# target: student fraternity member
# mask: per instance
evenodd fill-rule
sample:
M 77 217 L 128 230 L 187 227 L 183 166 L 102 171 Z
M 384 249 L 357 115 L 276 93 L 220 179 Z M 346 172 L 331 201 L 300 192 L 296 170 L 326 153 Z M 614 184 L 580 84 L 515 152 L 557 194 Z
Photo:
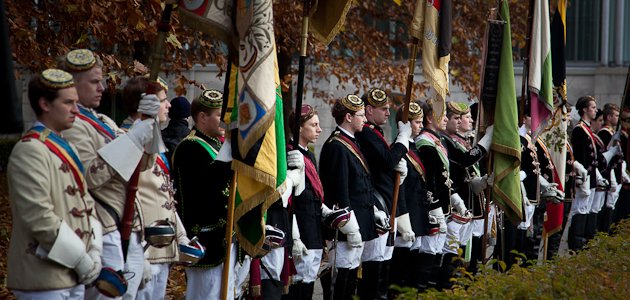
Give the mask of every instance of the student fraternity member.
M 102 231 L 100 223 L 93 215 L 94 202 L 87 189 L 83 171 L 84 166 L 80 161 L 75 147 L 63 138 L 62 131 L 72 127 L 78 111 L 76 105 L 78 98 L 72 77 L 69 73 L 56 69 L 48 69 L 31 77 L 28 87 L 28 95 L 31 106 L 37 117 L 35 124 L 14 147 L 9 159 L 8 171 L 9 198 L 13 222 L 8 255 L 8 271 L 7 286 L 18 299 L 84 299 L 85 284 L 91 284 L 97 277 L 101 269 Z
M 172 167 L 178 204 L 177 209 L 187 233 L 198 237 L 200 242 L 207 250 L 204 257 L 195 265 L 186 268 L 187 282 L 186 299 L 220 299 L 223 266 L 226 251 L 225 238 L 227 211 L 230 183 L 232 176 L 231 163 L 215 160 L 222 145 L 222 141 L 225 131 L 220 125 L 220 113 L 223 97 L 222 93 L 216 90 L 204 90 L 201 95 L 192 102 L 191 109 L 194 125 L 190 133 L 176 148 L 173 154 Z M 234 268 L 236 252 L 236 245 L 229 245 L 231 253 L 228 292 L 228 298 L 233 298 Z
M 408 120 L 411 126 L 412 132 L 409 142 L 410 149 L 404 158 L 407 164 L 407 174 L 403 183 L 400 188 L 397 211 L 397 233 L 394 251 L 391 263 L 390 284 L 395 284 L 399 286 L 409 286 L 418 288 L 420 281 L 419 267 L 421 258 L 419 251 L 422 236 L 428 234 L 429 227 L 428 216 L 428 203 L 426 202 L 425 173 L 424 165 L 419 156 L 413 139 L 418 137 L 422 128 L 423 112 L 419 104 L 412 102 L 409 106 Z M 396 120 L 401 122 L 403 105 L 397 112 Z
M 183 244 L 188 244 L 186 233 L 176 211 L 176 202 L 174 198 L 174 190 L 170 175 L 169 161 L 164 153 L 150 155 L 147 160 L 148 166 L 140 175 L 138 184 L 141 188 L 136 193 L 142 208 L 142 216 L 147 227 L 156 222 L 169 223 L 176 226 L 177 240 L 167 245 L 152 245 L 146 249 L 145 255 L 150 264 L 151 280 L 139 290 L 136 299 L 161 299 L 165 297 L 168 278 L 171 264 L 179 261 L 178 243 Z M 147 88 L 149 81 L 146 77 L 135 77 L 127 81 L 122 93 L 123 103 L 129 115 L 123 122 L 121 128 L 131 128 L 141 117 L 137 111 L 142 95 Z M 160 108 L 156 117 L 160 123 L 166 122 L 170 104 L 166 99 L 166 91 L 165 86 L 160 85 L 156 95 L 160 101 Z
M 620 153 L 612 158 L 608 167 L 608 171 L 610 171 L 610 186 L 604 201 L 605 202 L 598 216 L 598 230 L 604 232 L 608 232 L 613 219 L 614 211 L 624 181 L 628 176 L 625 170 L 627 165 L 621 151 Z M 606 149 L 615 146 L 616 142 L 623 146 L 627 141 L 627 136 L 625 132 L 620 130 L 618 134 L 615 131 L 619 122 L 619 117 L 620 109 L 616 104 L 608 103 L 604 106 L 603 113 L 604 126 L 596 133 Z
M 374 189 L 374 195 L 377 200 L 374 207 L 374 215 L 379 237 L 373 241 L 367 241 L 362 255 L 362 277 L 359 282 L 358 291 L 359 297 L 363 299 L 374 298 L 387 298 L 389 270 L 389 261 L 392 256 L 394 246 L 387 246 L 390 226 L 389 219 L 391 214 L 394 183 L 394 170 L 406 172 L 406 162 L 402 159 L 409 148 L 408 144 L 411 133 L 411 128 L 409 122 L 398 122 L 399 132 L 395 143 L 390 146 L 385 139 L 383 129 L 380 127 L 388 122 L 390 102 L 386 93 L 380 89 L 372 88 L 362 98 L 365 108 L 365 115 L 367 120 L 362 131 L 356 133 L 356 137 L 362 153 L 366 160 Z
M 363 101 L 355 95 L 350 94 L 334 103 L 332 110 L 332 114 L 335 119 L 337 126 L 323 146 L 320 156 L 320 176 L 324 188 L 325 202 L 328 207 L 348 208 L 351 212 L 351 216 L 347 224 L 340 228 L 334 256 L 337 274 L 334 284 L 334 299 L 351 299 L 356 287 L 355 283 L 365 242 L 377 238 L 373 205 L 375 204 L 374 192 L 367 163 L 355 139 L 355 134 L 363 129 L 366 121 Z
M 127 182 L 143 156 L 148 145 L 153 141 L 155 117 L 159 109 L 159 101 L 155 95 L 145 95 L 140 102 L 138 112 L 151 117 L 135 124 L 126 134 L 107 116 L 97 113 L 95 109 L 99 107 L 104 89 L 102 83 L 103 78 L 102 63 L 90 50 L 80 49 L 69 52 L 62 63 L 63 67 L 73 74 L 79 98 L 79 111 L 73 127 L 63 132 L 67 139 L 75 144 L 80 158 L 85 168 L 87 187 L 96 202 L 96 213 L 103 226 L 103 252 L 102 256 L 103 266 L 135 275 L 128 280 L 128 288 L 122 299 L 135 299 L 140 284 L 148 282 L 151 277 L 150 272 L 143 272 L 149 269 L 149 263 L 145 260 L 141 243 L 143 226 L 141 208 L 136 198 L 134 202 L 133 226 L 126 259 L 123 255 L 120 228 L 121 220 L 126 203 Z M 87 297 L 93 299 L 106 296 L 100 294 L 94 287 L 87 290 Z
M 448 102 L 446 106 L 446 116 L 448 120 L 444 130 L 440 133 L 440 139 L 448 154 L 448 173 L 451 183 L 450 204 L 453 209 L 447 222 L 447 236 L 444 246 L 441 262 L 441 270 L 439 274 L 438 287 L 447 288 L 451 287 L 450 279 L 459 264 L 453 260 L 458 254 L 459 245 L 465 245 L 471 237 L 472 229 L 469 225 L 473 215 L 468 209 L 474 206 L 479 206 L 479 203 L 472 204 L 474 198 L 471 193 L 480 194 L 487 186 L 487 176 L 482 177 L 472 169 L 472 166 L 488 153 L 493 133 L 493 126 L 488 127 L 485 134 L 474 147 L 468 147 L 467 142 L 457 133 L 462 121 L 462 116 L 469 112 L 469 107 L 462 103 Z

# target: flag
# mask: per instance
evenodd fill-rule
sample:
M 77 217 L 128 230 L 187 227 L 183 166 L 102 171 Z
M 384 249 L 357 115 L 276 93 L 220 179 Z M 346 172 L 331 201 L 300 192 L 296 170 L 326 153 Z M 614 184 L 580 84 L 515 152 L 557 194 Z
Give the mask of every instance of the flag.
M 520 159 L 521 147 L 518 129 L 518 109 L 516 95 L 513 66 L 509 8 L 508 1 L 501 1 L 500 16 L 506 23 L 504 30 L 500 63 L 496 105 L 494 115 L 494 130 L 491 148 L 493 159 L 494 183 L 492 187 L 492 195 L 495 202 L 502 208 L 506 215 L 513 223 L 518 224 L 523 220 L 522 199 L 519 173 L 520 169 Z
M 439 120 L 445 111 L 445 103 L 446 97 L 449 91 L 449 82 L 448 65 L 450 60 L 452 27 L 452 7 L 451 0 L 418 0 L 416 3 L 414 14 L 409 30 L 412 37 L 422 41 L 422 65 L 424 78 L 429 82 L 431 87 L 436 91 L 437 95 L 436 99 L 438 104 L 433 106 L 434 112 L 434 119 Z
M 201 0 L 193 1 L 181 0 L 179 6 L 179 11 L 180 21 L 186 26 L 213 36 L 230 46 L 232 45 L 232 38 L 234 34 L 234 29 L 232 23 L 233 0 Z
M 312 1 L 313 5 L 309 13 L 310 18 L 309 29 L 313 36 L 315 38 L 325 45 L 328 45 L 341 29 L 345 21 L 346 15 L 352 4 L 352 0 L 319 0 L 317 1 Z
M 231 144 L 233 161 L 231 166 L 237 175 L 235 207 L 234 216 L 236 233 L 241 247 L 252 257 L 259 257 L 266 253 L 262 248 L 265 235 L 265 216 L 267 208 L 276 201 L 280 199 L 280 195 L 286 190 L 286 148 L 284 136 L 283 110 L 274 34 L 272 0 L 257 0 L 255 1 L 238 1 L 236 9 L 236 26 L 239 40 L 238 65 L 236 84 L 229 84 L 238 91 L 234 109 L 231 114 L 232 124 L 229 139 Z
M 18 94 L 15 82 L 15 78 L 11 48 L 9 42 L 9 31 L 6 13 L 7 9 L 5 5 L 5 1 L 0 1 L 0 62 L 0 77 L 1 89 L 4 93 L 1 103 L 3 108 L 0 112 L 0 133 L 14 134 L 19 133 L 23 130 L 23 125 L 21 105 L 18 101 Z
M 552 83 L 552 64 L 548 0 L 535 0 L 534 3 L 529 65 L 528 83 L 531 101 L 530 103 L 531 111 L 531 135 L 534 141 L 545 127 L 551 115 L 553 106 Z
M 565 179 L 567 149 L 566 145 L 567 141 L 567 131 L 568 115 L 565 104 L 567 100 L 566 91 L 566 66 L 565 57 L 566 29 L 565 25 L 566 19 L 566 0 L 558 0 L 556 8 L 551 24 L 551 38 L 552 72 L 554 95 L 554 107 L 549 126 L 545 128 L 541 135 L 542 139 L 547 146 L 551 160 L 555 166 L 554 171 L 554 182 L 558 183 L 558 189 L 565 191 L 564 187 Z M 550 235 L 562 229 L 564 208 L 563 201 L 557 204 L 547 203 L 545 221 L 543 225 L 543 230 Z

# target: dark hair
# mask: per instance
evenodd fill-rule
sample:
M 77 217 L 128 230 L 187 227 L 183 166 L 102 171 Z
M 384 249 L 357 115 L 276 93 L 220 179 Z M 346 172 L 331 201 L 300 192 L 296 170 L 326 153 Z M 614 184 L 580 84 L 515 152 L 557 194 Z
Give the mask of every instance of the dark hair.
M 41 75 L 38 73 L 32 76 L 29 82 L 28 87 L 28 96 L 30 104 L 37 117 L 41 115 L 43 111 L 39 105 L 39 99 L 42 98 L 49 102 L 53 102 L 58 96 L 58 89 L 50 88 L 44 85 L 41 81 Z
M 429 118 L 435 122 L 435 120 L 433 120 L 433 110 L 432 106 L 427 103 L 428 99 L 427 101 L 423 101 L 419 103 L 422 109 L 424 114 L 423 123 L 423 127 L 428 127 L 428 122 Z
M 603 112 L 603 116 L 604 120 L 606 120 L 608 116 L 614 115 L 613 114 L 613 112 L 620 112 L 620 107 L 617 105 L 613 103 L 608 103 L 604 105 Z
M 346 114 L 348 113 L 354 116 L 355 112 L 345 107 L 341 102 L 341 100 L 337 100 L 334 104 L 332 108 L 332 115 L 334 118 L 337 125 L 341 125 L 343 122 Z
M 584 97 L 580 97 L 576 103 L 576 108 L 580 117 L 581 117 L 585 114 L 584 113 L 583 109 L 588 107 L 589 103 L 589 102 L 593 101 L 594 103 L 596 101 L 594 97 L 590 96 L 582 96 Z
M 595 116 L 595 119 L 598 119 L 600 116 L 603 117 L 603 110 L 599 109 L 598 108 Z
M 149 79 L 145 77 L 141 76 L 137 76 L 132 78 L 128 80 L 122 92 L 122 96 L 123 108 L 127 115 L 131 115 L 137 113 L 139 103 L 142 98 L 142 94 L 145 93 L 149 84 Z M 155 87 L 157 88 L 156 93 L 165 90 L 161 85 L 156 84 Z

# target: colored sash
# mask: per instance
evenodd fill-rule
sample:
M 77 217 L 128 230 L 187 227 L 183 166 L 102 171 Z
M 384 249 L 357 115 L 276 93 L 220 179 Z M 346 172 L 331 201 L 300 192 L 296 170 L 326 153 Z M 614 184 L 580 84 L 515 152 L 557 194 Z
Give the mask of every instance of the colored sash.
M 449 168 L 449 163 L 447 153 L 447 149 L 443 146 L 438 138 L 433 134 L 427 131 L 423 131 L 417 143 L 418 148 L 424 146 L 428 146 L 436 149 L 439 157 L 440 157 L 447 172 L 448 172 Z
M 80 112 L 78 115 L 79 118 L 87 122 L 95 128 L 102 135 L 112 141 L 116 137 L 114 131 L 107 125 L 95 116 L 92 112 L 85 108 L 81 106 L 78 107 Z
M 213 160 L 216 159 L 217 154 L 218 156 L 218 151 L 211 146 L 208 142 L 201 138 L 196 136 L 190 136 L 185 139 L 188 139 L 194 141 L 195 141 L 201 145 L 210 155 Z
M 553 171 L 553 176 L 554 182 L 558 184 L 557 188 L 560 190 L 564 192 L 564 183 L 560 182 L 560 180 L 555 164 L 551 158 L 551 156 L 548 149 L 540 137 L 537 138 L 538 143 L 541 147 L 542 150 L 545 154 L 553 168 L 552 173 Z
M 317 170 L 314 164 L 311 160 L 308 155 L 304 155 L 305 171 L 305 175 L 311 184 L 315 196 L 322 200 L 322 204 L 324 201 L 323 186 L 317 172 Z M 286 147 L 290 150 L 293 150 L 293 145 L 290 144 Z
M 589 126 L 587 126 L 585 122 L 581 120 L 580 121 L 577 126 L 581 128 L 591 137 L 591 141 L 593 148 L 594 151 L 597 151 L 595 136 L 591 130 Z
M 23 137 L 22 139 L 33 138 L 42 141 L 48 148 L 52 152 L 62 160 L 62 162 L 68 166 L 76 183 L 80 190 L 82 197 L 85 193 L 84 182 L 84 174 L 83 176 L 84 169 L 80 159 L 70 146 L 67 141 L 48 129 L 42 126 L 35 126 L 28 131 Z
M 412 150 L 408 150 L 407 157 L 409 161 L 416 171 L 420 174 L 424 181 L 425 179 L 426 181 L 425 174 L 426 170 L 418 155 Z
M 373 131 L 383 142 L 389 149 L 389 145 L 385 139 L 383 135 L 376 127 L 376 125 L 366 123 L 365 125 L 364 123 L 364 127 L 366 127 Z
M 170 175 L 170 166 L 167 158 L 164 152 L 163 152 L 159 154 L 156 159 L 156 162 L 161 169 L 162 169 L 165 174 Z
M 340 132 L 337 132 L 337 134 L 331 138 L 331 141 L 337 141 L 341 143 L 343 145 L 357 158 L 365 170 L 368 174 L 370 173 L 366 163 L 365 159 L 360 151 L 354 142 Z

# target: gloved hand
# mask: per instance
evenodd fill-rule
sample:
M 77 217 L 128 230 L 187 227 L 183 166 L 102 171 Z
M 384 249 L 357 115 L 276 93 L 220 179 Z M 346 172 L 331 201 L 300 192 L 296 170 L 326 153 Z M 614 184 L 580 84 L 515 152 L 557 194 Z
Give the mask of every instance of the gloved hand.
M 288 167 L 298 169 L 304 169 L 305 166 L 304 161 L 304 157 L 302 153 L 298 150 L 292 150 L 287 153 L 287 163 Z
M 610 142 L 611 145 L 614 145 L 616 141 L 617 142 L 620 142 L 621 140 L 621 131 L 616 131 L 612 136 Z
M 400 173 L 400 185 L 402 185 L 407 175 L 408 171 L 407 167 L 407 163 L 405 159 L 403 157 L 399 162 L 394 168 L 395 171 Z
M 383 234 L 388 231 L 390 230 L 389 218 L 385 212 L 380 210 L 375 206 L 373 206 L 375 220 L 376 226 L 378 231 L 382 231 Z
M 611 164 L 610 163 L 615 155 L 617 155 L 623 153 L 620 145 L 618 144 L 615 145 L 610 147 L 608 151 L 604 152 L 603 155 L 606 160 L 607 164 Z
M 429 223 L 435 225 L 439 225 L 439 233 L 443 234 L 447 232 L 447 227 L 443 211 L 441 207 L 429 211 Z
M 573 162 L 573 166 L 576 176 L 576 182 L 578 179 L 582 182 L 584 181 L 588 174 L 587 170 L 585 169 L 583 165 L 576 160 L 576 161 Z
M 459 195 L 458 193 L 453 193 L 450 198 L 450 200 L 452 207 L 456 210 L 458 214 L 464 216 L 468 210 L 465 205 L 463 200 Z
M 142 93 L 142 98 L 139 103 L 137 112 L 138 112 L 151 117 L 152 118 L 156 117 L 159 111 L 160 107 L 160 99 L 154 94 L 146 94 Z
M 551 183 L 546 180 L 542 175 L 539 175 L 539 181 L 540 185 L 541 197 L 544 199 L 554 198 L 557 197 L 558 193 L 559 192 L 557 188 L 558 184 L 556 183 Z
M 486 131 L 483 137 L 478 141 L 478 145 L 484 148 L 486 151 L 487 152 L 489 151 L 493 136 L 493 131 L 494 125 L 491 125 L 486 128 Z
M 138 149 L 144 150 L 144 146 L 151 142 L 153 138 L 153 128 L 155 125 L 155 119 L 145 119 L 145 120 L 137 122 L 133 125 L 127 133 L 127 135 L 134 144 Z
M 599 169 L 596 169 L 596 178 L 597 186 L 603 188 L 610 186 L 608 180 L 603 177 L 600 172 Z
M 407 213 L 396 218 L 397 222 L 397 228 L 399 233 L 400 233 L 403 240 L 409 242 L 414 242 L 416 237 L 415 234 L 412 229 L 410 222 L 409 214 Z
M 487 174 L 481 177 L 477 176 L 476 176 L 471 179 L 470 184 L 471 189 L 474 194 L 481 194 L 488 186 L 488 176 Z
M 99 257 L 99 261 L 94 261 L 88 253 L 85 253 L 80 259 L 78 263 L 74 269 L 78 276 L 78 281 L 82 284 L 89 284 L 95 281 L 99 275 L 102 267 Z
M 519 171 L 520 182 L 523 182 L 527 177 L 527 175 L 525 171 L 521 170 L 522 171 Z
M 362 238 L 359 229 L 360 229 L 354 213 L 352 213 L 348 222 L 343 226 L 338 229 L 347 236 L 347 241 L 349 246 L 356 248 L 361 247 L 362 243 Z
M 403 145 L 407 148 L 407 152 L 409 149 L 409 141 L 411 137 L 412 132 L 411 128 L 411 124 L 410 122 L 404 123 L 400 120 L 398 123 L 398 134 L 395 143 L 399 143 Z
M 303 242 L 302 243 L 299 228 L 296 217 L 297 216 L 293 215 L 292 224 L 292 237 L 293 241 L 292 254 L 294 258 L 298 258 L 302 256 L 308 254 L 307 249 Z
M 103 246 L 102 227 L 100 222 L 94 217 L 90 216 L 89 218 L 91 227 L 92 227 L 93 236 L 88 247 L 87 253 L 93 261 L 97 266 L 99 273 L 102 268 L 102 262 L 101 258 Z
M 583 198 L 590 196 L 591 192 L 590 187 L 590 175 L 588 175 L 582 180 L 584 181 L 580 184 L 575 184 L 577 185 L 576 190 L 576 195 Z
M 143 289 L 152 279 L 152 272 L 150 263 L 145 257 L 144 261 L 144 265 L 142 277 L 140 284 L 139 289 Z
M 291 180 L 291 184 L 294 189 L 295 195 L 300 195 L 304 191 L 305 187 L 305 171 L 304 158 L 302 154 L 299 150 L 290 150 L 287 155 L 287 166 L 292 169 L 287 170 L 287 179 Z

